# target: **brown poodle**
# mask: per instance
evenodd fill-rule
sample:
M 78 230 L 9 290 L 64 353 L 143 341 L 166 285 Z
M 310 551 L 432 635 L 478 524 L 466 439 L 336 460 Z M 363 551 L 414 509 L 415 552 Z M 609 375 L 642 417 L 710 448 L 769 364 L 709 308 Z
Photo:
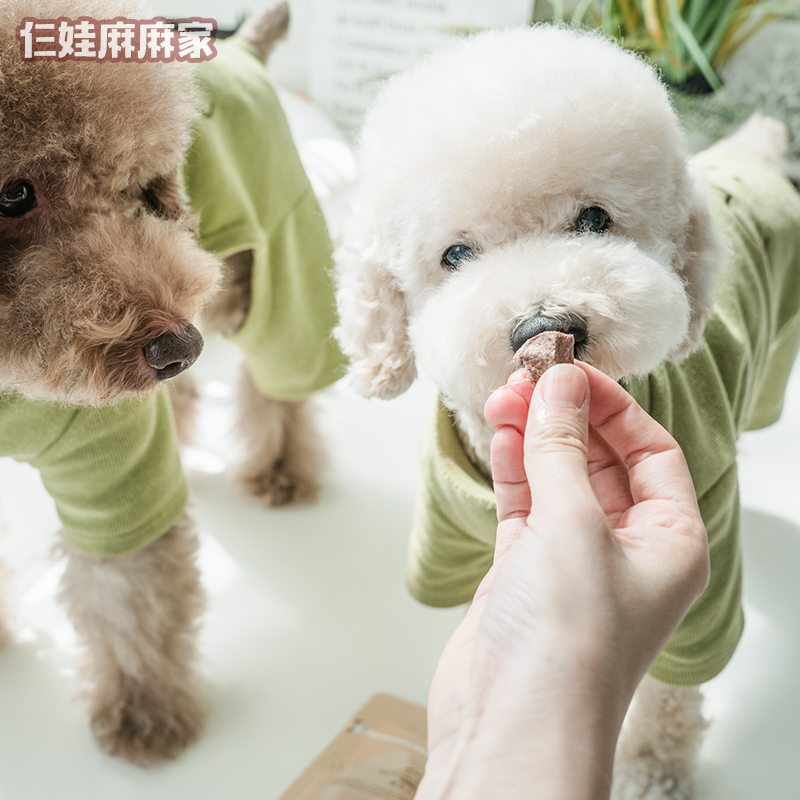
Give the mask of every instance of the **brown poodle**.
M 91 708 L 92 727 L 103 749 L 142 764 L 176 756 L 201 730 L 205 714 L 202 687 L 195 670 L 197 622 L 204 602 L 195 561 L 197 537 L 185 508 L 187 489 L 177 454 L 175 424 L 160 385 L 189 368 L 202 350 L 202 338 L 192 322 L 218 288 L 220 262 L 197 245 L 197 218 L 188 216 L 178 178 L 199 106 L 191 68 L 185 63 L 102 63 L 95 61 L 22 61 L 16 30 L 23 18 L 147 19 L 134 4 L 96 0 L 8 0 L 0 6 L 0 449 L 39 468 L 63 523 L 66 566 L 61 595 L 85 650 L 83 676 Z M 249 427 L 246 478 L 254 493 L 276 503 L 314 495 L 318 453 L 303 418 L 302 400 L 269 401 L 246 379 L 241 426 Z M 249 253 L 228 254 L 223 293 L 208 311 L 218 329 L 231 331 L 240 326 L 250 306 Z M 286 28 L 287 10 L 281 5 L 250 21 L 241 33 L 264 57 Z M 173 391 L 180 430 L 188 429 L 192 392 Z

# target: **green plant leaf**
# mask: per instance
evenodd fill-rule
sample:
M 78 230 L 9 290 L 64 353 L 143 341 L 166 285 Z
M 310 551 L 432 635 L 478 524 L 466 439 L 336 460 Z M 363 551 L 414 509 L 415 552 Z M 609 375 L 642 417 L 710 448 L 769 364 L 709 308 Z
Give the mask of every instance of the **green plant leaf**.
M 581 0 L 570 18 L 570 24 L 574 27 L 580 27 L 583 21 L 584 16 L 593 4 L 595 0 Z
M 737 4 L 736 0 L 729 0 L 720 14 L 718 21 L 710 32 L 705 43 L 704 50 L 709 60 L 714 59 L 726 35 L 731 29 L 733 17 L 737 9 L 737 5 L 741 5 L 741 0 Z
M 681 15 L 676 0 L 668 0 L 668 5 L 670 12 L 669 17 L 675 31 L 688 52 L 694 64 L 715 91 L 721 88 L 721 84 L 704 52 Z

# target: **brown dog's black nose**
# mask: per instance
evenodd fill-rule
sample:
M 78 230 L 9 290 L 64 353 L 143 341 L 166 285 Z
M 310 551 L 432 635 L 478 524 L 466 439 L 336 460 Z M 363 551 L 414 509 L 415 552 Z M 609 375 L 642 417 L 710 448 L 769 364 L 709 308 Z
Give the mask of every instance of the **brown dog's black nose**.
M 579 316 L 572 314 L 567 314 L 550 317 L 537 314 L 522 320 L 516 325 L 511 335 L 512 350 L 516 353 L 523 344 L 531 338 L 545 331 L 556 331 L 573 335 L 575 342 L 576 357 L 589 336 L 586 322 Z
M 166 333 L 156 338 L 143 347 L 147 364 L 157 371 L 155 376 L 157 380 L 167 380 L 174 377 L 189 368 L 196 360 L 202 351 L 204 342 L 200 332 L 191 324 L 179 333 Z

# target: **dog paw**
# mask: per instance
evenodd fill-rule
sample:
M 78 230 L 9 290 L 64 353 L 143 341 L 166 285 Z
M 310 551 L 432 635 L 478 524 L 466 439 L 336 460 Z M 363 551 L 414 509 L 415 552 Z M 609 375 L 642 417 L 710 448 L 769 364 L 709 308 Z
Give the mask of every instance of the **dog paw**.
M 351 361 L 348 374 L 352 389 L 358 394 L 366 398 L 376 398 L 384 400 L 390 400 L 404 393 L 412 384 L 416 377 L 416 369 L 413 360 L 403 357 L 389 357 L 374 361 L 370 358 L 365 358 L 359 361 Z
M 109 755 L 122 757 L 138 766 L 147 766 L 160 762 L 175 759 L 197 738 L 202 730 L 206 714 L 205 706 L 198 696 L 182 688 L 172 687 L 168 693 L 163 690 L 151 693 L 145 686 L 129 682 L 119 696 L 96 708 L 91 719 L 92 729 L 99 744 Z
M 787 125 L 780 120 L 757 113 L 751 116 L 741 127 L 732 134 L 718 142 L 710 148 L 722 151 L 730 151 L 765 160 L 778 168 L 782 168 L 788 144 L 789 135 Z
M 246 40 L 256 47 L 265 62 L 268 58 L 275 44 L 286 36 L 289 27 L 290 15 L 288 3 L 284 2 L 278 2 L 257 11 L 248 17 L 237 32 L 237 37 Z
M 310 475 L 300 474 L 288 468 L 285 464 L 279 462 L 266 469 L 254 471 L 243 471 L 240 475 L 240 481 L 248 494 L 271 507 L 276 507 L 290 505 L 296 503 L 313 501 L 317 498 L 320 487 L 318 480 Z
M 670 770 L 660 763 L 646 759 L 640 759 L 615 770 L 611 800 L 692 800 L 694 793 L 693 781 L 687 776 L 678 774 Z

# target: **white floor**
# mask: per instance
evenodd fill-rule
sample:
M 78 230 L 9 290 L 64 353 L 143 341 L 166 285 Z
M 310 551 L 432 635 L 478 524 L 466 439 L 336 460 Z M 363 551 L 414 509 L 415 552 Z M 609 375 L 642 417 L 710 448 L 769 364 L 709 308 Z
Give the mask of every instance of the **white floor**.
M 53 598 L 60 568 L 49 552 L 58 521 L 33 469 L 0 459 L 0 500 L 5 531 L 3 550 L 14 573 L 15 639 L 0 652 L 0 799 L 11 800 L 230 798 L 277 798 L 365 700 L 375 692 L 389 692 L 422 704 L 441 647 L 462 613 L 460 609 L 432 610 L 414 603 L 402 586 L 405 548 L 417 477 L 416 454 L 419 426 L 430 405 L 430 388 L 419 383 L 405 396 L 390 403 L 360 400 L 336 385 L 318 403 L 332 458 L 325 489 L 317 505 L 287 510 L 265 510 L 241 495 L 230 477 L 236 449 L 229 433 L 236 354 L 225 342 L 214 340 L 195 369 L 202 383 L 204 440 L 188 456 L 203 541 L 202 566 L 209 599 L 203 635 L 204 668 L 213 686 L 213 710 L 206 735 L 176 763 L 145 771 L 105 756 L 94 746 L 81 705 L 74 698 L 75 639 Z M 739 650 L 725 673 L 708 686 L 708 706 L 715 719 L 702 756 L 700 797 L 712 800 L 796 800 L 800 795 L 800 774 L 796 768 L 800 731 L 800 685 L 796 678 L 800 647 L 800 372 L 796 369 L 782 422 L 742 440 L 743 541 L 746 560 L 747 629 Z
M 2 549 L 14 571 L 15 639 L 0 654 L 0 799 L 5 800 L 89 798 L 276 798 L 361 704 L 376 692 L 387 691 L 423 704 L 440 648 L 461 615 L 460 610 L 436 611 L 419 606 L 405 592 L 403 581 L 406 536 L 415 492 L 417 433 L 429 394 L 420 386 L 395 403 L 365 402 L 334 386 L 318 404 L 331 455 L 325 490 L 316 506 L 269 512 L 243 496 L 232 482 L 229 468 L 235 460 L 235 444 L 229 435 L 236 350 L 216 339 L 195 367 L 204 387 L 204 440 L 198 450 L 187 453 L 203 541 L 202 564 L 209 600 L 202 640 L 206 671 L 214 688 L 213 711 L 206 736 L 177 763 L 145 772 L 105 756 L 94 746 L 81 705 L 73 700 L 74 639 L 68 623 L 53 599 L 60 569 L 49 553 L 58 521 L 34 470 L 5 459 L 0 460 L 0 507 L 6 533 Z
M 202 637 L 204 669 L 213 687 L 213 708 L 206 735 L 176 763 L 144 771 L 103 755 L 93 743 L 74 680 L 75 641 L 70 626 L 54 601 L 60 566 L 50 553 L 58 523 L 54 510 L 33 469 L 0 458 L 0 518 L 4 534 L 0 549 L 12 571 L 13 640 L 0 652 L 0 800 L 183 800 L 276 800 L 370 695 L 385 691 L 422 704 L 440 651 L 463 611 L 425 609 L 407 596 L 403 582 L 406 543 L 416 487 L 418 435 L 424 416 L 430 412 L 432 389 L 421 382 L 392 403 L 363 401 L 337 385 L 320 399 L 320 415 L 331 455 L 324 491 L 317 505 L 269 511 L 243 496 L 230 478 L 237 451 L 229 432 L 236 352 L 221 340 L 211 340 L 194 370 L 203 388 L 203 440 L 187 454 L 203 545 L 201 563 L 209 600 Z M 800 659 L 800 367 L 791 382 L 783 419 L 769 430 L 746 435 L 740 444 L 747 631 L 727 670 L 707 687 L 708 707 L 715 719 L 702 754 L 699 797 L 709 800 L 796 800 L 800 795 L 800 682 L 796 677 Z M 304 153 L 313 173 L 315 154 L 326 165 L 326 150 Z M 337 176 L 324 175 L 325 181 L 337 187 Z

